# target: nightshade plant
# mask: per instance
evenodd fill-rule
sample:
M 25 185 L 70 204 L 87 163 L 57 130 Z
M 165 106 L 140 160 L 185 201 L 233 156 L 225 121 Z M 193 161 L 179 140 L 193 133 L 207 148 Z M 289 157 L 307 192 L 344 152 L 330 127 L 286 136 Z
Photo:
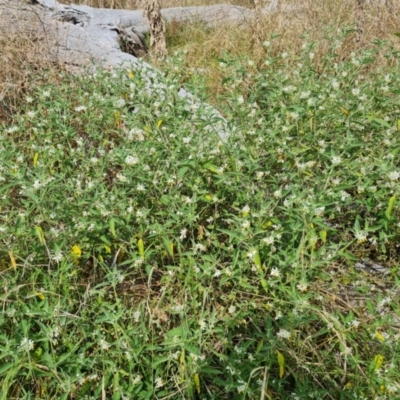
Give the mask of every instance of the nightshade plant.
M 332 48 L 315 64 L 313 44 L 306 41 L 297 54 L 274 54 L 274 41 L 266 43 L 265 64 L 257 66 L 249 59 L 234 59 L 228 55 L 220 60 L 226 90 L 215 100 L 226 121 L 199 100 L 178 96 L 182 78 L 175 69 L 184 69 L 184 55 L 178 54 L 167 61 L 163 75 L 139 63 L 130 68 L 77 77 L 60 74 L 60 84 L 33 89 L 11 124 L 0 127 L 0 279 L 2 283 L 0 325 L 0 399 L 148 399 L 152 398 L 221 399 L 395 399 L 399 392 L 399 290 L 398 277 L 400 223 L 396 199 L 399 193 L 400 169 L 398 160 L 400 123 L 398 54 L 382 42 L 339 61 L 334 53 L 346 33 L 332 38 Z M 207 98 L 200 76 L 193 74 L 186 84 L 200 98 Z M 388 57 L 379 74 L 369 75 L 375 62 Z M 382 265 L 383 272 L 360 270 L 359 265 Z

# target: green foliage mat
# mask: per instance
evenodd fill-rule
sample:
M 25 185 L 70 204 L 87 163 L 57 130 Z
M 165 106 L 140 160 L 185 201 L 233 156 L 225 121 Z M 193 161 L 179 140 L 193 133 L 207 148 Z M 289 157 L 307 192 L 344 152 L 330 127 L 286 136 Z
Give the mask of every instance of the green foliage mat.
M 0 324 L 0 399 L 148 399 L 152 398 L 221 399 L 352 399 L 395 398 L 399 389 L 398 262 L 399 214 L 397 204 L 400 174 L 398 159 L 400 127 L 398 53 L 381 42 L 344 60 L 337 60 L 335 50 L 347 33 L 332 38 L 332 47 L 318 65 L 314 65 L 313 44 L 306 42 L 297 54 L 273 54 L 273 43 L 267 43 L 265 64 L 257 67 L 251 60 L 230 59 L 229 55 L 220 60 L 226 90 L 217 101 L 230 126 L 228 142 L 220 141 L 219 132 L 224 122 L 203 104 L 178 97 L 180 78 L 174 70 L 184 69 L 184 56 L 178 54 L 166 64 L 163 76 L 139 64 L 129 71 L 101 72 L 90 77 L 60 76 L 60 84 L 41 87 L 31 93 L 11 126 L 0 126 L 0 280 L 2 284 Z M 362 258 L 384 265 L 389 272 L 384 276 L 367 274 L 353 267 Z M 200 97 L 205 94 L 200 75 L 193 74 L 186 85 Z M 387 57 L 380 74 L 367 75 L 381 57 Z

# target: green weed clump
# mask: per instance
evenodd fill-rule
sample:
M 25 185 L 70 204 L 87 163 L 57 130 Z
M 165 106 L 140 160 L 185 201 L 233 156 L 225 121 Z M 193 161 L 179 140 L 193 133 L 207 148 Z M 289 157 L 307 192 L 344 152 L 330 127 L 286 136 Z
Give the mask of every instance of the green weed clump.
M 148 399 L 152 398 L 221 399 L 395 399 L 399 392 L 399 283 L 398 279 L 400 222 L 397 201 L 400 187 L 399 148 L 400 113 L 398 103 L 400 87 L 398 56 L 390 43 L 376 42 L 363 50 L 338 59 L 337 52 L 349 31 L 332 32 L 331 47 L 314 65 L 314 44 L 304 38 L 303 48 L 292 54 L 274 52 L 274 38 L 265 43 L 266 53 L 263 65 L 227 54 L 219 60 L 224 89 L 216 99 L 225 121 L 202 102 L 207 96 L 200 73 L 185 74 L 185 54 L 177 54 L 166 63 L 163 75 L 139 63 L 132 68 L 77 77 L 60 75 L 59 85 L 48 84 L 32 89 L 11 123 L 0 127 L 0 278 L 2 283 L 0 325 L 0 399 Z M 198 97 L 183 98 L 178 94 L 182 79 Z M 384 273 L 361 270 L 359 264 L 380 266 Z M 380 73 L 369 74 L 376 62 L 380 62 Z

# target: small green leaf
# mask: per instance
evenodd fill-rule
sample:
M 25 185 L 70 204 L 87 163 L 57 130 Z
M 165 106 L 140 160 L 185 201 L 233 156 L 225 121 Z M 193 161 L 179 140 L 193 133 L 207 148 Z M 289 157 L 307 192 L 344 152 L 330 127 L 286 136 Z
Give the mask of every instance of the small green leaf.
M 112 217 L 109 221 L 109 226 L 111 234 L 115 237 L 118 235 L 116 235 L 115 224 L 115 219 L 113 218 Z
M 283 354 L 278 351 L 277 352 L 277 357 L 279 368 L 279 377 L 282 378 L 284 374 L 284 366 L 285 360 Z
M 40 226 L 36 226 L 35 229 L 37 235 L 41 244 L 44 245 L 45 241 L 44 237 L 44 233 L 41 227 Z
M 144 252 L 144 244 L 143 239 L 139 239 L 138 242 L 138 248 L 139 254 L 144 261 L 145 250 Z
M 189 169 L 189 167 L 183 167 L 178 170 L 178 174 L 177 174 L 179 179 L 182 179 L 185 174 L 186 174 Z
M 194 376 L 194 381 L 196 390 L 199 395 L 201 393 L 200 380 L 199 375 L 197 372 Z
M 396 198 L 395 194 L 394 196 L 393 196 L 389 199 L 388 206 L 386 210 L 385 214 L 388 220 L 390 220 L 393 209 L 395 204 Z

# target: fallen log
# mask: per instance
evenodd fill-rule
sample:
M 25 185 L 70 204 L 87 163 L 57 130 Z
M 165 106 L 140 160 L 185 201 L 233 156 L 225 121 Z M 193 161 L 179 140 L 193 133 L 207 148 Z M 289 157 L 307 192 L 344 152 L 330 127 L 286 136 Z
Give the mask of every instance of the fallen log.
M 33 32 L 47 43 L 48 48 L 54 61 L 69 66 L 86 66 L 93 63 L 105 66 L 118 65 L 125 61 L 134 62 L 136 58 L 142 56 L 148 51 L 143 34 L 149 31 L 149 23 L 140 10 L 122 10 L 94 8 L 83 5 L 69 5 L 61 4 L 54 0 L 0 0 L 0 12 L 4 26 L 0 30 L 0 36 L 5 34 L 27 32 Z M 176 21 L 180 22 L 194 20 L 210 25 L 226 22 L 242 24 L 254 18 L 254 11 L 246 8 L 227 4 L 196 7 L 172 8 L 162 10 L 163 18 L 168 21 Z M 277 0 L 273 0 L 270 6 L 262 10 L 265 14 L 277 8 Z

